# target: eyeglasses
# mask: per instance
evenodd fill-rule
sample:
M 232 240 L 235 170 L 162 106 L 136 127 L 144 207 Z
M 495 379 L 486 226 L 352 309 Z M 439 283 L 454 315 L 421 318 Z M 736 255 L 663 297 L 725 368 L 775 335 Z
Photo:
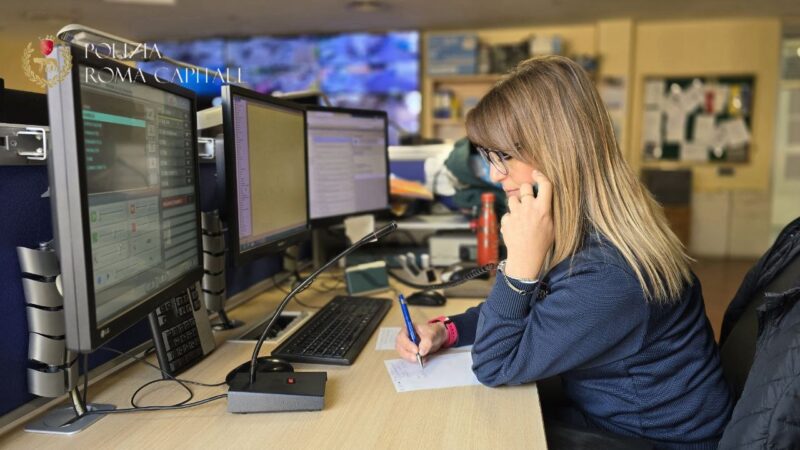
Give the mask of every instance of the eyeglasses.
M 509 170 L 505 162 L 514 158 L 512 156 L 502 151 L 492 149 L 488 149 L 477 145 L 475 147 L 481 156 L 499 172 L 503 175 L 508 175 Z

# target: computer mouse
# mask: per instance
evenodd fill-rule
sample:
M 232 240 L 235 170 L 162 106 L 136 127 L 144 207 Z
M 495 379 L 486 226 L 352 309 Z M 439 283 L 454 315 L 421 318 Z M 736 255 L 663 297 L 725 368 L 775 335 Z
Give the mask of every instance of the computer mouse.
M 273 357 L 259 357 L 257 360 L 257 373 L 274 372 L 293 372 L 293 366 L 285 360 Z M 226 377 L 226 383 L 230 386 L 238 379 L 237 384 L 242 382 L 244 380 L 249 382 L 250 360 L 233 369 Z
M 434 291 L 419 291 L 406 297 L 406 303 L 410 305 L 423 306 L 443 306 L 446 302 L 446 297 L 441 293 Z

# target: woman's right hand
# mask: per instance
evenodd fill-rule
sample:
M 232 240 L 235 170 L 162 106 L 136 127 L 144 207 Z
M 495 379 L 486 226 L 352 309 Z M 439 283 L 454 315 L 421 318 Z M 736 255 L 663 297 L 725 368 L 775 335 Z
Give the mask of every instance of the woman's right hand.
M 440 322 L 429 324 L 414 325 L 415 331 L 420 341 L 418 346 L 410 340 L 406 327 L 402 327 L 396 338 L 395 348 L 400 356 L 405 360 L 416 363 L 417 361 L 416 356 L 417 352 L 423 357 L 436 352 L 443 346 L 447 339 L 447 332 L 444 324 Z

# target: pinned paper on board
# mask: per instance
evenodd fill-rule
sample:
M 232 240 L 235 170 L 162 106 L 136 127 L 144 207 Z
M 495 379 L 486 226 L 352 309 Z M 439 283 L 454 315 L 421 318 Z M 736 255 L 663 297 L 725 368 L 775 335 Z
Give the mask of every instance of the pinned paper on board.
M 694 116 L 694 142 L 698 144 L 703 144 L 710 145 L 714 142 L 716 130 L 715 119 L 713 115 L 707 114 Z
M 658 111 L 647 111 L 645 112 L 643 128 L 643 137 L 645 142 L 660 145 L 661 143 L 661 119 L 662 113 L 659 109 Z
M 748 162 L 752 137 L 750 132 L 754 81 L 754 76 L 724 76 L 714 77 L 651 78 L 644 81 L 644 107 L 642 125 L 642 151 L 645 160 L 672 160 L 690 163 L 719 162 Z
M 737 118 L 735 119 L 731 119 L 723 122 L 721 126 L 725 129 L 727 139 L 726 143 L 730 146 L 737 147 L 750 143 L 750 136 L 743 118 Z
M 665 90 L 665 81 L 663 80 L 650 80 L 645 83 L 645 104 L 646 108 L 652 108 L 661 109 Z
M 666 137 L 665 138 L 666 142 L 680 143 L 684 141 L 684 136 L 686 117 L 686 115 L 682 112 L 667 113 Z

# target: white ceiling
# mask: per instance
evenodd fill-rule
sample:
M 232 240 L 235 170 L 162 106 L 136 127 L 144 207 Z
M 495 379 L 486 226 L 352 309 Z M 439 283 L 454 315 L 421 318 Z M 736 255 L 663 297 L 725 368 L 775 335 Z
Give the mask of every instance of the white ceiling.
M 224 36 L 228 37 L 273 34 L 295 34 L 313 32 L 362 31 L 499 27 L 555 23 L 581 23 L 607 18 L 631 17 L 637 19 L 657 19 L 756 16 L 800 17 L 800 0 L 506 0 L 385 0 L 390 6 L 385 10 L 373 13 L 360 13 L 347 10 L 345 0 L 175 0 L 175 6 L 110 2 L 99 0 L 3 0 L 0 9 L 0 30 L 18 32 L 32 29 L 56 31 L 66 23 L 77 23 L 134 39 L 173 39 Z

